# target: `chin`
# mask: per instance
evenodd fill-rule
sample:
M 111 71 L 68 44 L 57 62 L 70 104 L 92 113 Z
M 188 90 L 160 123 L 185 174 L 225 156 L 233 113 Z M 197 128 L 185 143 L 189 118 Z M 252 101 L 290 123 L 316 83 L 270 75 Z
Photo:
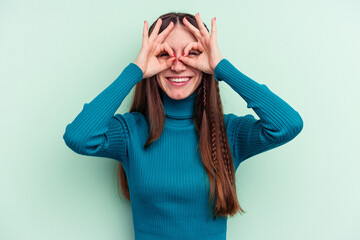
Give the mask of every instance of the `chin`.
M 191 95 L 192 92 L 190 91 L 174 90 L 176 91 L 164 91 L 169 97 L 175 100 L 180 100 L 186 98 Z
M 199 87 L 201 80 L 200 82 L 201 79 L 197 77 L 193 78 L 189 81 L 189 85 L 179 86 L 174 86 L 173 84 L 169 83 L 169 80 L 163 77 L 159 78 L 161 79 L 158 83 L 163 92 L 165 93 L 171 98 L 175 100 L 180 100 L 186 98 L 192 94 Z M 194 84 L 193 80 L 197 82 Z

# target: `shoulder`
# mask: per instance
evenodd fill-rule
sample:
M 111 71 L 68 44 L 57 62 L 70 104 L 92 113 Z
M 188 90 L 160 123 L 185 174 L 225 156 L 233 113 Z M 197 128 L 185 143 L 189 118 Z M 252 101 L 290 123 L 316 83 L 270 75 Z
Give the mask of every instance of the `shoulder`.
M 238 116 L 232 113 L 228 113 L 230 114 L 224 114 L 224 122 L 227 133 L 230 138 L 232 138 L 235 133 L 240 129 L 242 129 L 243 133 L 245 131 L 255 123 L 258 121 L 252 114 L 248 114 L 243 116 Z
M 253 115 L 249 114 L 243 116 L 239 116 L 232 113 L 227 113 L 229 114 L 224 114 L 224 120 L 226 127 L 235 127 L 232 125 L 237 125 L 242 122 L 250 121 L 255 120 L 256 122 L 256 120 Z
M 135 132 L 138 134 L 144 134 L 148 132 L 148 125 L 147 120 L 143 114 L 139 112 L 127 112 L 123 114 L 115 114 L 114 117 L 115 118 L 121 122 L 123 123 L 130 133 L 132 132 L 134 133 Z
M 147 125 L 147 121 L 144 115 L 138 112 L 125 112 L 127 113 L 119 114 L 115 114 L 114 117 L 120 121 L 125 122 L 128 126 L 129 127 L 136 125 L 135 126 Z

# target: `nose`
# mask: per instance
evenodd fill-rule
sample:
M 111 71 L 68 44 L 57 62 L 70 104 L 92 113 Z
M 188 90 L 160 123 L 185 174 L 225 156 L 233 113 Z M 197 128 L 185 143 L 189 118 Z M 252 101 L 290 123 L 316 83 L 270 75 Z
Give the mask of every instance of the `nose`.
M 173 63 L 172 62 L 171 70 L 178 72 L 180 72 L 186 70 L 186 65 L 181 61 L 180 61 L 177 57 Z

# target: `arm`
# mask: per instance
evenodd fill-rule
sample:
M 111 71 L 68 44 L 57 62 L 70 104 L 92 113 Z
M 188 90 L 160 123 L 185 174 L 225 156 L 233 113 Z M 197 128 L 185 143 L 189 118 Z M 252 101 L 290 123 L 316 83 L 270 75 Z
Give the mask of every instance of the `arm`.
M 233 114 L 227 114 L 227 123 L 229 142 L 234 152 L 234 161 L 236 169 L 242 161 L 260 153 L 282 145 L 296 137 L 301 131 L 303 127 L 303 122 L 299 113 L 283 100 L 275 94 L 264 84 L 260 84 L 246 76 L 237 69 L 226 59 L 222 59 L 217 65 L 214 71 L 216 81 L 224 81 L 244 99 L 247 103 L 247 108 L 252 108 L 261 119 L 257 120 L 250 114 L 239 117 Z
M 122 161 L 127 158 L 127 152 L 129 133 L 125 122 L 121 114 L 114 115 L 116 111 L 135 84 L 142 80 L 143 74 L 142 70 L 135 63 L 130 63 L 114 81 L 104 90 L 89 103 L 85 103 L 82 110 L 71 123 L 67 125 L 63 138 L 67 146 L 75 152 L 84 155 L 104 157 L 113 158 Z

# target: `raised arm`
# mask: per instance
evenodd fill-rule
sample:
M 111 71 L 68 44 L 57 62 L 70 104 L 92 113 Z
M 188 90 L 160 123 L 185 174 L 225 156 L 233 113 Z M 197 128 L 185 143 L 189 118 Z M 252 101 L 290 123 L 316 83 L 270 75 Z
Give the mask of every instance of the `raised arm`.
M 300 114 L 296 111 L 288 104 L 278 96 L 271 91 L 265 84 L 260 84 L 250 78 L 242 73 L 236 68 L 226 59 L 222 59 L 215 68 L 214 73 L 216 81 L 224 81 L 247 102 L 247 108 L 252 108 L 260 118 L 259 120 L 255 119 L 253 115 L 249 114 L 245 116 L 237 116 L 233 114 L 229 114 L 225 116 L 229 141 L 233 150 L 236 159 L 234 159 L 236 169 L 242 161 L 255 155 L 282 145 L 296 137 L 301 131 L 303 127 L 303 122 Z
M 157 57 L 161 51 L 167 51 L 171 57 L 173 52 L 163 41 L 166 36 L 170 33 L 174 26 L 172 22 L 159 34 L 162 21 L 159 17 L 153 31 L 149 36 L 147 21 L 144 21 L 142 46 L 135 60 L 126 67 L 117 79 L 89 103 L 84 104 L 83 109 L 70 124 L 67 125 L 63 138 L 68 147 L 77 153 L 85 155 L 113 158 L 122 162 L 128 158 L 129 134 L 129 130 L 122 114 L 118 114 L 114 115 L 124 99 L 135 85 L 143 79 L 149 78 L 171 66 L 174 57 L 172 57 L 165 61 L 160 62 Z
M 247 107 L 253 109 L 261 119 L 257 120 L 251 114 L 241 117 L 231 114 L 225 115 L 226 127 L 231 149 L 235 156 L 234 163 L 236 169 L 241 162 L 250 157 L 283 144 L 289 141 L 299 134 L 303 127 L 302 119 L 297 111 L 296 111 L 279 97 L 269 90 L 267 86 L 256 82 L 243 74 L 232 65 L 228 60 L 223 58 L 217 43 L 216 18 L 212 18 L 211 23 L 211 33 L 208 32 L 198 13 L 195 16 L 199 29 L 196 28 L 184 18 L 183 22 L 199 41 L 188 44 L 184 51 L 184 56 L 179 57 L 181 61 L 208 74 L 214 74 L 216 80 L 220 81 L 224 80 L 227 83 L 248 103 Z M 189 50 L 193 48 L 198 50 L 202 53 L 196 58 L 192 58 L 188 57 Z
M 114 82 L 113 82 L 89 103 L 85 103 L 82 110 L 71 123 L 67 125 L 63 138 L 67 146 L 75 152 L 84 155 L 106 157 L 116 159 L 122 162 L 127 157 L 128 135 L 128 130 L 124 120 L 121 114 L 114 115 L 116 111 L 135 84 L 142 80 L 143 72 L 136 64 L 130 63 L 122 72 Z

